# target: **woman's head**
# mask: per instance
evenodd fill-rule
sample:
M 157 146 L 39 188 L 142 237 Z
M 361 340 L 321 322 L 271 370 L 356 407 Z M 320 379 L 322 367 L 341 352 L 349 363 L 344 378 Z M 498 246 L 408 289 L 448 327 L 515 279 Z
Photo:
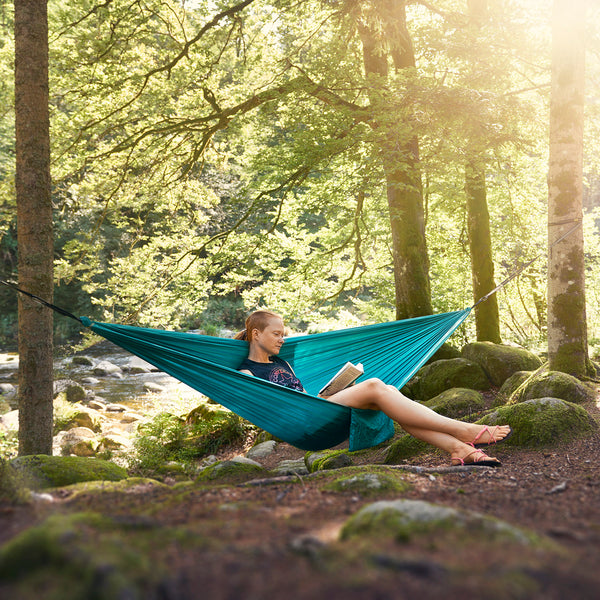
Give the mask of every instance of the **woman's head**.
M 280 324 L 283 331 L 283 320 L 281 316 L 271 311 L 265 310 L 257 310 L 249 315 L 245 323 L 245 329 L 237 334 L 234 338 L 245 340 L 252 344 L 254 333 L 256 331 L 263 332 L 267 327 Z

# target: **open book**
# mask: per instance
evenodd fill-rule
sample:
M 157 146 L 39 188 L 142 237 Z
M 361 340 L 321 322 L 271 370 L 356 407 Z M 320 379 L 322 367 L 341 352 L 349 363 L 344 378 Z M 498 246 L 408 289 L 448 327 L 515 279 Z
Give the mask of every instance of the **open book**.
M 349 386 L 360 376 L 364 373 L 363 365 L 359 363 L 355 365 L 348 361 L 323 387 L 319 392 L 319 395 L 324 396 L 330 396 L 344 389 Z

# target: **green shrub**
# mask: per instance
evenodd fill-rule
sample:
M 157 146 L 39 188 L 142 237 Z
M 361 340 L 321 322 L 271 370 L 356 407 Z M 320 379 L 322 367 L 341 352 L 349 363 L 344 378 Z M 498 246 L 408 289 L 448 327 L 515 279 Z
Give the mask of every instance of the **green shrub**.
M 251 426 L 245 421 L 233 413 L 213 415 L 193 424 L 186 424 L 184 419 L 168 413 L 161 413 L 139 428 L 137 437 L 134 442 L 135 455 L 131 460 L 131 468 L 143 472 L 159 471 L 165 463 L 174 461 L 188 465 L 194 461 L 225 447 L 245 439 Z

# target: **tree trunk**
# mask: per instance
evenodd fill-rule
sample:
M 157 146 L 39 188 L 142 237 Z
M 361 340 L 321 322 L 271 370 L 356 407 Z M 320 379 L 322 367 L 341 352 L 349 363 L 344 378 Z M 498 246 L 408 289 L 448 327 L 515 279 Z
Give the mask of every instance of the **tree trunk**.
M 550 112 L 548 231 L 549 246 L 582 219 L 582 190 L 585 48 L 585 0 L 555 0 L 553 18 L 552 73 Z M 588 357 L 583 244 L 583 231 L 580 227 L 549 251 L 548 282 L 548 351 L 550 368 L 579 376 L 586 375 L 589 361 Z
M 467 162 L 465 169 L 465 183 L 468 229 L 474 303 L 496 287 L 494 279 L 494 270 L 484 163 L 480 152 L 481 140 L 469 139 L 467 151 L 471 158 Z M 488 341 L 501 344 L 500 323 L 497 296 L 494 294 L 475 308 L 476 333 L 478 341 Z M 480 41 L 482 34 L 481 29 L 488 19 L 488 0 L 467 0 L 469 17 L 473 39 Z M 471 62 L 471 69 L 478 70 L 480 66 L 476 59 Z
M 15 101 L 16 123 L 16 183 L 19 286 L 51 302 L 53 287 L 53 253 L 48 94 L 48 44 L 47 5 L 44 0 L 15 0 Z M 52 454 L 53 400 L 52 311 L 37 304 L 26 298 L 20 298 L 18 327 L 19 341 L 19 454 Z
M 415 64 L 414 53 L 406 24 L 405 3 L 399 0 L 381 0 L 377 5 L 384 27 L 384 40 L 377 24 L 359 22 L 358 27 L 363 47 L 363 55 L 366 79 L 370 82 L 370 102 L 375 116 L 374 127 L 380 135 L 378 143 L 386 179 L 386 187 L 393 247 L 394 276 L 396 303 L 396 318 L 400 319 L 432 314 L 429 273 L 429 262 L 426 241 L 421 174 L 419 164 L 419 151 L 418 140 L 407 123 L 396 123 L 390 117 L 396 110 L 386 102 L 382 90 L 388 78 L 388 56 L 392 59 L 396 69 L 414 68 Z
M 471 262 L 472 279 L 474 302 L 478 300 L 496 287 L 494 279 L 494 266 L 492 258 L 492 249 L 484 169 L 471 163 L 466 168 L 465 177 L 467 204 L 468 234 Z M 475 308 L 476 331 L 478 341 L 488 341 L 496 343 L 501 343 L 498 305 L 496 293 Z

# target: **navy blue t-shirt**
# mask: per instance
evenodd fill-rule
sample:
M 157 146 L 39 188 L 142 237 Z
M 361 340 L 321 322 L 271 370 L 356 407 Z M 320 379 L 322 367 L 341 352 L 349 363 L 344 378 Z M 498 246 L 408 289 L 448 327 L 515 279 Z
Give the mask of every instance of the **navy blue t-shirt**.
M 300 381 L 294 374 L 292 369 L 286 361 L 276 356 L 270 356 L 270 363 L 257 362 L 246 358 L 237 369 L 240 370 L 246 370 L 251 372 L 255 376 L 266 380 L 296 390 L 305 391 Z

